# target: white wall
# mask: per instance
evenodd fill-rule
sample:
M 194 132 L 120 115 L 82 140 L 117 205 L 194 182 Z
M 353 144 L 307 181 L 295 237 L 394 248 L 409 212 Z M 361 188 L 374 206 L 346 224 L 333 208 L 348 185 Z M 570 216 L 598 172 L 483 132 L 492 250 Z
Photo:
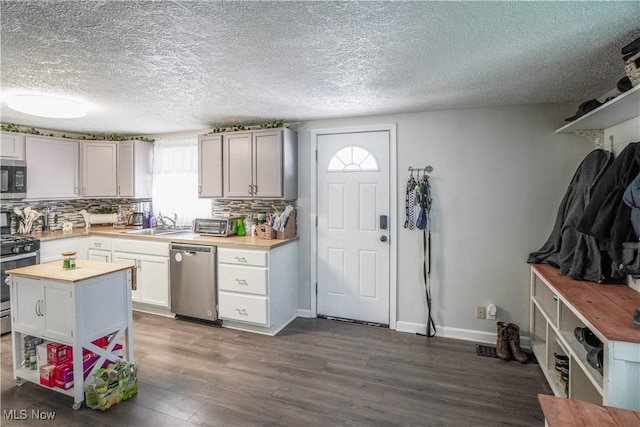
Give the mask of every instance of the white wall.
M 309 218 L 310 170 L 310 130 L 396 123 L 398 147 L 398 205 L 397 222 L 404 223 L 404 190 L 408 176 L 407 166 L 421 167 L 432 165 L 434 169 L 431 178 L 433 196 L 432 221 L 432 238 L 433 252 L 432 285 L 434 316 L 440 336 L 453 336 L 477 339 L 483 335 L 489 339 L 495 332 L 495 321 L 475 320 L 475 306 L 496 303 L 501 319 L 521 324 L 524 335 L 528 333 L 528 316 L 529 268 L 526 262 L 527 256 L 545 242 L 552 228 L 559 204 L 578 165 L 593 146 L 587 139 L 574 135 L 556 135 L 554 130 L 564 124 L 563 118 L 575 113 L 575 104 L 484 108 L 307 122 L 298 125 L 299 143 L 299 173 L 300 299 L 300 309 L 310 309 L 309 245 L 311 228 Z M 398 330 L 425 330 L 425 303 L 421 272 L 421 233 L 400 227 L 398 242 Z

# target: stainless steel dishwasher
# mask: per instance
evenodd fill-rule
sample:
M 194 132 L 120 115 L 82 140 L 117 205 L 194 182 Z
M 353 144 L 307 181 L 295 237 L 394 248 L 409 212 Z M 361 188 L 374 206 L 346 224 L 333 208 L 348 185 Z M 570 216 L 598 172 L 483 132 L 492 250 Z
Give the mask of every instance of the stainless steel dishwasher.
M 211 321 L 218 324 L 216 270 L 216 246 L 191 245 L 172 243 L 170 247 L 170 275 L 171 297 L 171 311 L 178 316 Z

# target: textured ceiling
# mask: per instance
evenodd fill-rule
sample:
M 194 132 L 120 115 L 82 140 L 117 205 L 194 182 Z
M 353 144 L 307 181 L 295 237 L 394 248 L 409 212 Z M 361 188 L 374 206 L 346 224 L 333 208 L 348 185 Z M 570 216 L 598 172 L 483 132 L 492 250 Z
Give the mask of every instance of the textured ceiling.
M 234 123 L 254 124 L 279 119 L 291 122 L 316 119 L 530 103 L 580 101 L 601 95 L 614 87 L 625 72 L 619 49 L 640 35 L 640 2 L 228 2 L 204 1 L 0 1 L 1 49 L 2 122 L 73 132 L 92 133 L 152 134 L 197 130 Z M 42 119 L 18 113 L 6 107 L 6 96 L 22 89 L 79 96 L 93 105 L 88 117 L 78 119 Z

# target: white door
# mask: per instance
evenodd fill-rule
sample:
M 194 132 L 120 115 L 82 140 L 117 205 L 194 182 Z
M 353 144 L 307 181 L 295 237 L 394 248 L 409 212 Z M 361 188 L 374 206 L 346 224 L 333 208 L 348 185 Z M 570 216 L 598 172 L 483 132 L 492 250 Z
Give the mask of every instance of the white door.
M 362 321 L 389 324 L 389 294 L 390 272 L 389 228 L 390 200 L 389 193 L 390 131 L 377 131 L 337 134 L 317 135 L 318 163 L 317 167 L 318 259 L 317 315 L 352 319 Z M 382 224 L 386 217 L 386 225 Z

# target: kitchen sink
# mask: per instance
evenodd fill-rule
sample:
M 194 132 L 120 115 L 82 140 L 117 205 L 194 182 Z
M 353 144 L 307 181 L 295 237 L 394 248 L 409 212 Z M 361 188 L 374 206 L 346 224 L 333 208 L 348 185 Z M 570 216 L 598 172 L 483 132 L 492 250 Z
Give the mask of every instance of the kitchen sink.
M 162 229 L 154 228 L 149 228 L 147 229 L 143 229 L 127 231 L 126 230 L 125 234 L 139 235 L 152 236 L 172 236 L 186 234 L 190 234 L 192 231 L 188 230 Z

